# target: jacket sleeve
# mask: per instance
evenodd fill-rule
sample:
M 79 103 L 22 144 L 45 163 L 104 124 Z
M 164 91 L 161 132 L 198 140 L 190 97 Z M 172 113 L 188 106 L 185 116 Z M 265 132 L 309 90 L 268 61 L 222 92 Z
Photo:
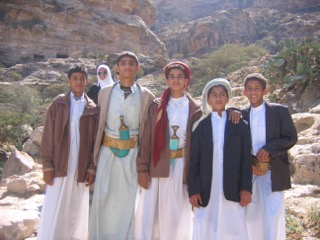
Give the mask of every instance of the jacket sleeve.
M 290 114 L 287 107 L 282 106 L 280 107 L 275 108 L 279 116 L 280 122 L 280 134 L 279 138 L 272 139 L 271 141 L 267 141 L 269 142 L 261 148 L 265 149 L 268 152 L 272 158 L 276 157 L 283 154 L 293 146 L 297 141 L 297 133 Z
M 153 134 L 152 133 L 152 124 L 153 118 L 152 118 L 155 106 L 154 104 L 151 104 L 148 110 L 148 115 L 145 124 L 141 139 L 140 146 L 138 154 L 136 161 L 136 164 L 137 172 L 149 172 L 149 166 L 151 162 L 152 146 L 152 138 Z
M 55 129 L 54 128 L 55 124 L 55 120 L 54 103 L 52 103 L 49 107 L 47 111 L 44 127 L 42 138 L 40 146 L 40 158 L 42 163 L 43 169 L 44 172 L 49 171 L 54 171 L 53 155 L 54 149 L 53 151 L 54 145 L 53 141 L 54 137 L 54 133 Z
M 251 147 L 252 145 L 251 136 L 247 122 L 243 121 L 242 120 L 239 124 L 243 125 L 242 126 L 242 152 L 241 173 L 241 177 L 240 190 L 246 190 L 252 193 L 252 162 Z
M 202 145 L 201 136 L 201 127 L 198 125 L 194 132 L 192 134 L 191 138 L 190 159 L 190 163 L 188 179 L 188 185 L 189 197 L 196 194 L 200 194 L 201 192 L 200 170 L 201 149 L 201 143 Z
M 97 106 L 97 113 L 94 118 L 94 126 L 92 126 L 93 130 L 92 140 L 91 141 L 92 145 L 91 146 L 91 150 L 89 164 L 87 171 L 88 172 L 94 175 L 96 174 L 96 167 L 94 163 L 94 150 L 96 138 L 98 128 L 99 124 L 99 119 L 100 107 Z

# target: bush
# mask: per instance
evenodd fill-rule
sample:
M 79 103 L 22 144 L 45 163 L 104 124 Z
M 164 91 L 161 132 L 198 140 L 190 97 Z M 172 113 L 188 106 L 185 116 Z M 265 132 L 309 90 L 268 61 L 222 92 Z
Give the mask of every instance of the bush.
M 53 84 L 49 85 L 43 89 L 43 94 L 42 94 L 44 99 L 46 99 L 50 101 L 53 99 L 58 95 L 62 93 L 68 92 L 70 88 L 68 84 L 66 83 L 63 83 L 59 84 Z
M 307 38 L 301 42 L 295 41 L 289 41 L 280 44 L 281 50 L 280 52 L 263 65 L 261 66 L 261 70 L 264 74 L 270 81 L 272 88 L 269 89 L 271 93 L 278 88 L 290 88 L 299 85 L 306 89 L 307 86 L 311 87 L 320 83 L 320 45 L 318 41 Z
M 197 81 L 192 87 L 191 91 L 193 95 L 200 95 L 203 86 L 210 80 L 214 78 L 221 77 L 225 77 L 229 73 L 237 70 L 248 64 L 248 62 L 255 58 L 263 56 L 267 54 L 266 50 L 260 47 L 254 45 L 250 45 L 246 46 L 237 44 L 227 44 L 220 49 L 209 54 L 207 54 L 201 59 L 196 60 L 195 64 L 192 68 L 193 76 Z
M 295 217 L 291 212 L 291 210 L 290 208 L 286 208 L 286 213 L 285 217 L 286 221 L 286 228 L 287 238 L 292 239 L 291 236 L 301 237 L 303 232 L 303 226 L 299 218 Z
M 318 232 L 320 232 L 320 209 L 316 207 L 312 206 L 308 215 L 309 220 L 312 225 L 316 230 Z
M 38 91 L 29 87 L 22 85 L 16 84 L 0 88 L 0 108 L 1 112 L 0 119 L 0 143 L 6 143 L 14 145 L 19 149 L 21 149 L 23 141 L 27 136 L 25 130 L 21 127 L 24 125 L 34 126 L 36 124 L 42 121 L 41 111 L 43 107 Z

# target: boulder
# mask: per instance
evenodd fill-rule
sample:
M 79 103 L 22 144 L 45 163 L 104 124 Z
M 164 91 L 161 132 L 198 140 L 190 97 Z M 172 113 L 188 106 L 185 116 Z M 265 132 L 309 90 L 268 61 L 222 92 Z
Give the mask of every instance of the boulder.
M 294 168 L 294 173 L 292 177 L 293 182 L 299 184 L 313 184 L 320 185 L 320 114 L 306 113 L 300 113 L 292 115 L 293 120 L 298 133 L 298 141 L 296 145 L 289 151 Z
M 15 179 L 17 180 L 13 180 L 8 183 L 7 186 L 8 191 L 15 194 L 22 195 L 25 193 L 26 193 L 28 185 L 26 180 L 24 179 Z
M 31 133 L 31 134 L 29 138 L 23 145 L 22 150 L 27 153 L 33 157 L 38 158 L 39 156 L 40 147 L 43 131 L 44 127 L 42 126 L 38 127 Z
M 14 150 L 11 154 L 9 158 L 5 163 L 2 178 L 6 178 L 13 175 L 22 175 L 32 170 L 35 164 L 33 158 L 28 155 L 27 153 L 16 150 Z
M 21 240 L 32 236 L 38 227 L 39 223 L 39 212 L 32 210 L 25 211 L 21 210 L 11 209 L 1 209 L 0 214 L 0 239 L 7 240 Z
M 38 157 L 39 156 L 39 152 L 40 148 L 39 145 L 35 144 L 32 140 L 33 139 L 28 139 L 23 145 L 23 146 L 22 150 L 30 155 L 34 157 Z

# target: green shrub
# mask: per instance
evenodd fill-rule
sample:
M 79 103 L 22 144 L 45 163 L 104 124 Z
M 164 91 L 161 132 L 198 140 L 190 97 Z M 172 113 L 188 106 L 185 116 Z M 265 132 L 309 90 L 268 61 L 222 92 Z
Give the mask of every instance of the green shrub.
M 8 86 L 4 86 L 0 88 L 0 106 L 1 110 L 0 119 L 0 143 L 6 143 L 14 145 L 19 149 L 21 149 L 23 140 L 26 136 L 27 137 L 25 132 L 22 127 L 24 125 L 34 126 L 42 121 L 41 111 L 43 111 L 43 105 L 38 91 L 27 86 L 18 84 L 13 84 Z
M 286 216 L 285 214 L 286 222 L 286 232 L 289 238 L 290 235 L 298 236 L 301 236 L 303 231 L 303 227 L 301 221 L 290 212 L 292 211 L 288 208 L 286 208 Z
M 320 231 L 320 209 L 316 207 L 312 206 L 308 215 L 309 220 L 314 227 L 315 227 L 318 232 Z
M 280 52 L 263 65 L 261 66 L 261 70 L 264 74 L 270 81 L 272 88 L 269 89 L 271 93 L 278 88 L 290 88 L 297 85 L 304 86 L 304 88 L 308 86 L 311 87 L 314 85 L 319 84 L 320 80 L 320 45 L 318 41 L 307 38 L 302 41 L 292 41 L 290 40 L 285 43 L 280 43 L 281 50 Z
M 227 44 L 220 49 L 211 53 L 204 55 L 204 57 L 195 61 L 195 65 L 192 67 L 193 77 L 197 82 L 192 85 L 191 93 L 196 96 L 200 94 L 204 85 L 210 80 L 217 77 L 225 77 L 229 73 L 237 70 L 248 64 L 248 62 L 258 57 L 263 56 L 267 54 L 266 50 L 260 47 L 254 45 L 250 45 L 246 46 L 237 44 Z
M 43 99 L 49 99 L 50 101 L 56 97 L 58 95 L 69 91 L 70 88 L 68 84 L 66 83 L 63 83 L 59 84 L 53 84 L 49 85 L 43 89 L 43 95 L 42 93 Z
M 8 71 L 4 74 L 5 76 L 6 81 L 11 80 L 15 81 L 19 81 L 23 79 L 22 78 L 21 74 L 18 73 L 13 71 Z

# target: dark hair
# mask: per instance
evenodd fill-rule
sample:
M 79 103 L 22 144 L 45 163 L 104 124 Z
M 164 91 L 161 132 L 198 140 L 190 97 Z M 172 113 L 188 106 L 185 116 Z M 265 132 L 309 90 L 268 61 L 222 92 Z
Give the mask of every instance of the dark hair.
M 71 66 L 68 71 L 68 78 L 70 79 L 73 73 L 77 73 L 78 72 L 85 74 L 86 78 L 88 77 L 87 69 L 84 64 L 77 64 L 72 66 Z
M 171 70 L 175 69 L 179 69 L 183 71 L 185 79 L 186 77 L 187 79 L 187 72 L 186 70 L 182 65 L 178 64 L 172 64 L 168 66 L 165 72 L 165 78 L 168 79 L 169 75 Z
M 129 51 L 123 51 L 125 52 L 121 52 L 117 59 L 117 65 L 119 65 L 120 60 L 124 57 L 130 57 L 134 59 L 137 65 L 139 65 L 139 61 L 138 58 L 133 52 Z
M 229 98 L 229 96 L 228 91 L 226 87 L 222 85 L 215 85 L 211 87 L 208 91 L 207 98 L 209 98 L 209 94 L 210 95 L 213 88 L 216 87 L 222 87 L 223 89 L 226 93 Z
M 250 81 L 254 80 L 259 82 L 262 86 L 263 90 L 266 89 L 267 85 L 267 80 L 262 74 L 256 73 L 251 73 L 253 74 L 249 74 L 244 80 L 244 87 L 246 88 L 247 85 L 249 81 Z

